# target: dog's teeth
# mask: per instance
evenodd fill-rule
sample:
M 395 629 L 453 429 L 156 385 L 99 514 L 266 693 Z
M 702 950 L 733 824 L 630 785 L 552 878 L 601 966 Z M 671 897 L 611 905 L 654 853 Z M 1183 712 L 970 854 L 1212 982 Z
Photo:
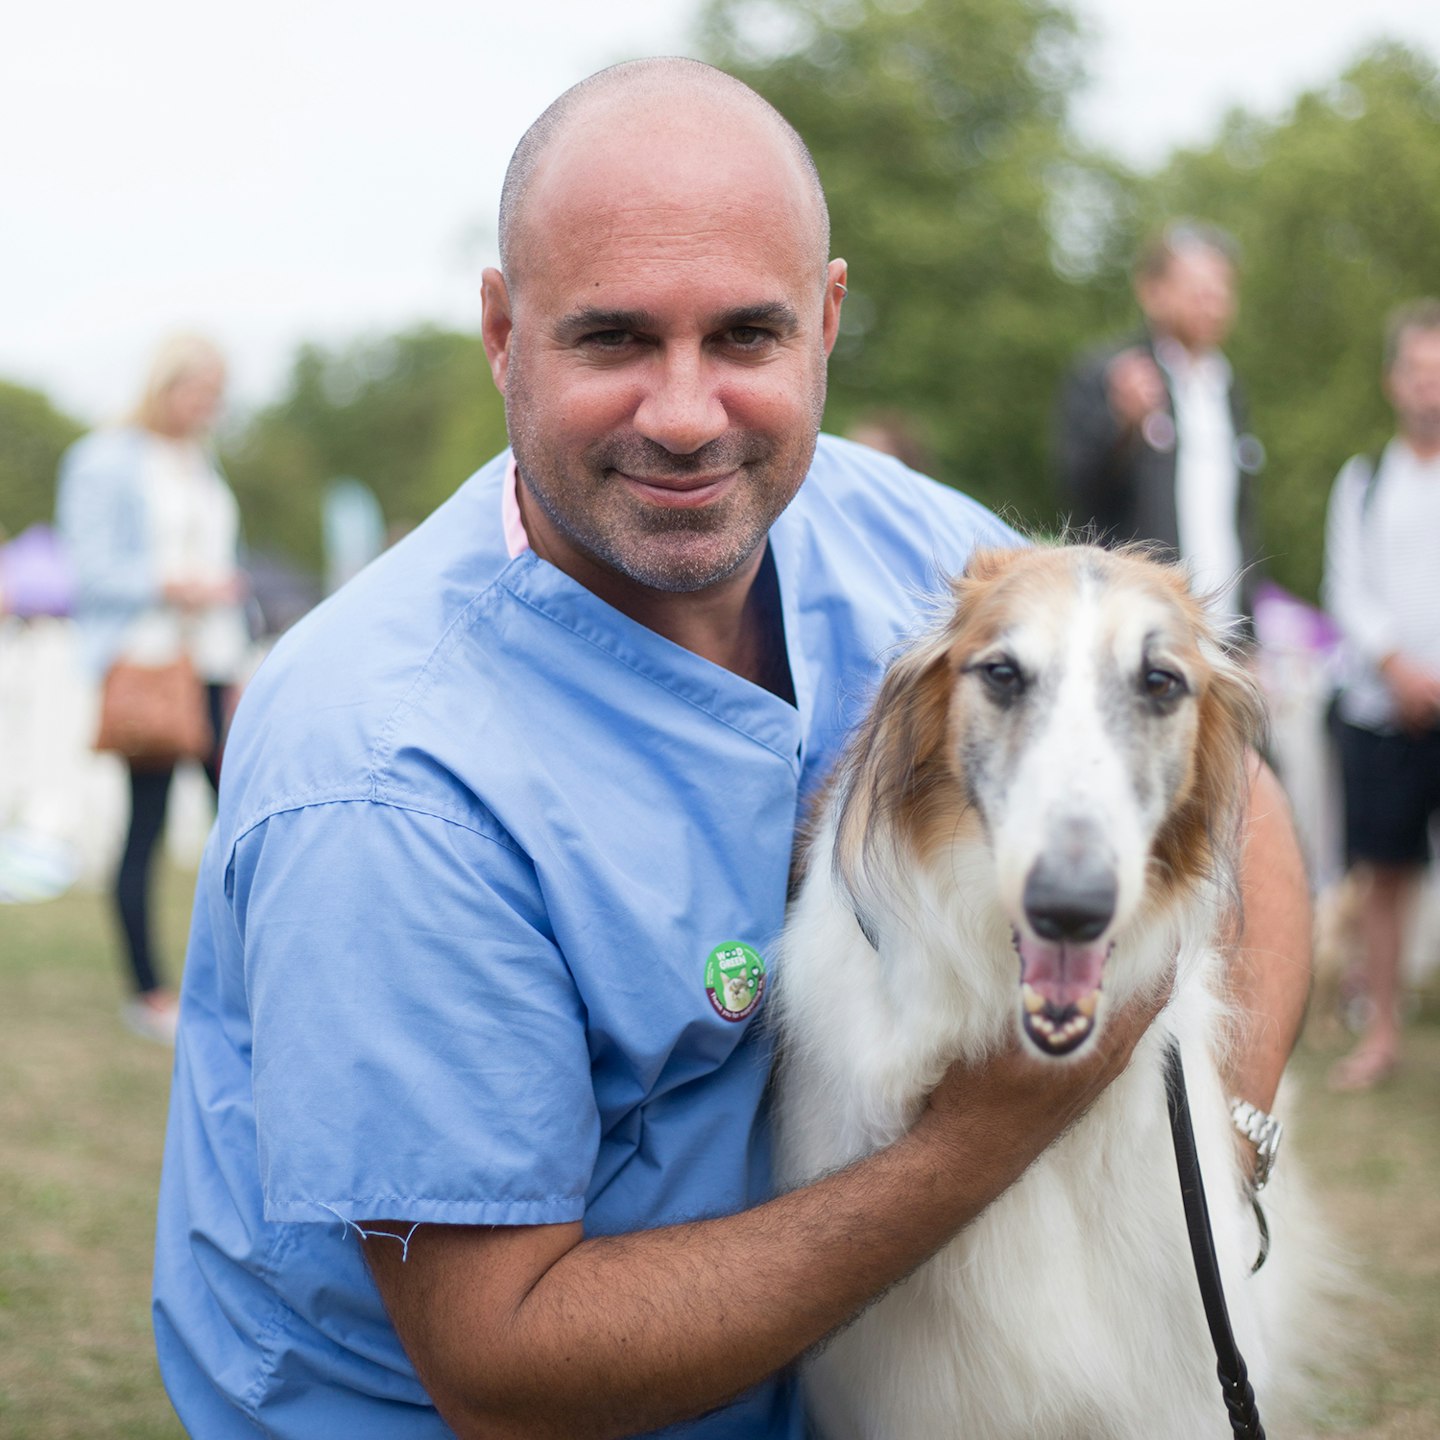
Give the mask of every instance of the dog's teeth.
M 1076 1005 L 1081 1014 L 1088 1019 L 1093 1019 L 1096 1012 L 1099 995 L 1099 991 L 1093 991 L 1077 1000 Z
M 1026 1011 L 1033 1015 L 1037 1015 L 1044 1007 L 1044 1000 L 1040 993 L 1028 983 L 1023 983 L 1022 988 L 1022 1002 Z

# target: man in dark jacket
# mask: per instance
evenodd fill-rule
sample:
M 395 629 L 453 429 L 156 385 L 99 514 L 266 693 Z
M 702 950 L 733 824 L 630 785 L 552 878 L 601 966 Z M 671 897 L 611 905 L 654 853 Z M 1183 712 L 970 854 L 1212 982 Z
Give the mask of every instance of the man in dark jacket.
M 1063 506 L 1073 526 L 1092 525 L 1104 543 L 1150 540 L 1187 562 L 1198 589 L 1211 595 L 1219 613 L 1248 619 L 1256 556 L 1252 479 L 1264 456 L 1259 443 L 1246 432 L 1244 414 L 1227 360 L 1220 350 L 1235 316 L 1235 248 L 1228 236 L 1214 228 L 1185 222 L 1170 225 L 1142 251 L 1134 275 L 1135 292 L 1146 323 L 1143 335 L 1086 356 L 1071 375 L 1062 396 L 1056 437 Z

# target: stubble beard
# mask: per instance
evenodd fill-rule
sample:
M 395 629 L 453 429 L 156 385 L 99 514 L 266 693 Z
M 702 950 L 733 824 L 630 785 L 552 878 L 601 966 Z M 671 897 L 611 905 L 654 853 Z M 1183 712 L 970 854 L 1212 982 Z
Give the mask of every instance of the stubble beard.
M 815 400 L 807 444 L 797 446 L 793 458 L 782 453 L 787 448 L 749 432 L 730 432 L 689 455 L 676 455 L 642 436 L 634 435 L 603 439 L 584 453 L 579 475 L 548 462 L 549 450 L 538 426 L 526 383 L 512 360 L 506 386 L 507 426 L 521 481 L 551 524 L 572 547 L 635 584 L 664 593 L 691 593 L 718 585 L 736 573 L 764 543 L 774 522 L 791 501 L 810 466 L 824 401 L 823 386 Z M 648 505 L 633 498 L 613 472 L 659 479 L 738 471 L 731 493 L 712 504 L 691 509 Z

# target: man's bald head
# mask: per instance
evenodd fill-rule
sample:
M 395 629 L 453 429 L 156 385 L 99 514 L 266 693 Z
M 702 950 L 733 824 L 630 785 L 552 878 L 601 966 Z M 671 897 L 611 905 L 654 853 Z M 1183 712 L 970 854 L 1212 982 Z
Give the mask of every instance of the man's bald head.
M 794 131 L 758 95 L 730 76 L 690 60 L 659 60 L 615 66 L 567 92 L 523 138 L 506 179 L 501 218 L 502 271 L 487 268 L 482 279 L 482 333 L 493 376 L 503 394 L 523 520 L 537 555 L 653 629 L 662 609 L 680 637 L 696 618 L 676 597 L 704 591 L 716 604 L 749 594 L 771 525 L 800 488 L 811 463 L 824 407 L 827 359 L 838 335 L 846 262 L 831 258 L 824 197 L 811 159 Z
M 576 84 L 557 98 L 524 134 L 513 155 L 503 184 L 499 215 L 500 264 L 511 286 L 516 284 L 529 256 L 526 220 L 534 183 L 560 145 L 595 140 L 622 146 L 637 146 L 664 133 L 689 130 L 695 144 L 715 149 L 745 135 L 753 143 L 771 143 L 794 171 L 797 204 L 813 232 L 817 269 L 823 269 L 829 253 L 829 211 L 815 162 L 800 136 L 778 111 L 747 85 L 715 67 L 688 58 L 672 57 L 624 62 L 601 71 Z

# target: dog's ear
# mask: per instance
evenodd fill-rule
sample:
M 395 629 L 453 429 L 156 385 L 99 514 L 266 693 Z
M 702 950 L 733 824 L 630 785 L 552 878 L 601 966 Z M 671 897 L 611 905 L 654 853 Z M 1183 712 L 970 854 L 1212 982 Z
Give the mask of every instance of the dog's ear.
M 887 868 L 909 846 L 912 861 L 916 844 L 955 802 L 957 775 L 947 749 L 951 700 L 956 680 L 957 650 L 978 624 L 984 628 L 984 600 L 1018 563 L 1035 552 L 1022 548 L 980 548 L 972 552 L 963 572 L 950 580 L 951 604 L 929 635 L 899 657 L 884 676 L 877 699 L 847 752 L 839 798 L 835 860 L 837 879 L 857 901 Z
M 900 656 L 885 674 L 875 702 L 847 751 L 839 792 L 835 856 L 836 877 L 859 908 L 888 866 L 883 861 L 897 857 L 903 837 L 918 833 L 937 788 L 954 779 L 945 757 L 950 697 L 956 679 L 952 653 L 957 618 L 953 615 L 946 625 Z
M 1217 777 L 1213 808 L 1222 821 L 1227 818 L 1239 825 L 1247 808 L 1250 781 L 1250 754 L 1264 745 L 1266 713 L 1259 687 L 1250 672 L 1216 644 L 1208 684 L 1200 697 L 1199 732 L 1197 738 L 1197 762 L 1203 776 Z
M 1156 842 L 1156 857 L 1167 872 L 1177 878 L 1196 878 L 1209 874 L 1231 884 L 1234 876 L 1225 872 L 1238 861 L 1238 839 L 1248 807 L 1252 752 L 1264 742 L 1265 712 L 1259 689 L 1251 675 L 1224 650 L 1202 621 L 1200 651 L 1207 668 L 1199 696 L 1192 787 Z

